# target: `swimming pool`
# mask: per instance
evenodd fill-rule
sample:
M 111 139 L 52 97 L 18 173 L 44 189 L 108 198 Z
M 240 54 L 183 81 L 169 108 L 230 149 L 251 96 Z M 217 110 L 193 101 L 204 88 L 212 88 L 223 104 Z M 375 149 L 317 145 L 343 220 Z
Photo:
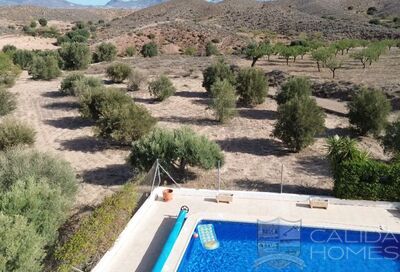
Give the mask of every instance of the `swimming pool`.
M 178 272 L 213 271 L 280 271 L 284 272 L 307 271 L 327 271 L 331 272 L 342 271 L 360 272 L 377 271 L 391 272 L 400 271 L 400 234 L 315 228 L 292 225 L 279 225 L 263 222 L 259 224 L 249 223 L 202 220 L 197 225 L 195 230 L 197 234 L 199 225 L 212 224 L 220 247 L 214 250 L 206 250 L 201 242 L 200 238 L 192 236 L 180 263 Z M 280 238 L 276 239 L 271 233 L 280 233 Z M 281 239 L 284 235 L 288 239 Z

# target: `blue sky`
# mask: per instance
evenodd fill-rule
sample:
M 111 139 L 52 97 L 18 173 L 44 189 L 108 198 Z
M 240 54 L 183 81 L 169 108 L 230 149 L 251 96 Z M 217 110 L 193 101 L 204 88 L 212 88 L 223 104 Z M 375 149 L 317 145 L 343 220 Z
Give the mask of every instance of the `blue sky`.
M 67 0 L 70 2 L 78 4 L 87 5 L 102 5 L 106 4 L 109 0 Z

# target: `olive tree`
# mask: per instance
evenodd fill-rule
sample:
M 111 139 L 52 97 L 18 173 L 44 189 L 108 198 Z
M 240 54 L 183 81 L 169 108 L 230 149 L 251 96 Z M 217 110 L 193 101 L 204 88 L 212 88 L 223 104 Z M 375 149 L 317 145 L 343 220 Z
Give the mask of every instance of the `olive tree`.
M 386 129 L 384 137 L 382 139 L 382 143 L 386 152 L 390 152 L 398 156 L 400 153 L 400 119 L 399 119 L 394 122 L 388 125 Z
M 375 135 L 379 135 L 382 130 L 386 127 L 387 121 L 388 116 L 391 110 L 391 106 L 389 101 L 386 97 L 382 92 L 378 90 L 370 89 L 363 88 L 358 92 L 348 104 L 349 112 L 349 120 L 351 125 L 355 126 L 361 135 L 365 135 L 368 133 L 372 133 Z
M 309 79 L 305 77 L 292 77 L 283 84 L 281 89 L 277 95 L 276 100 L 279 105 L 283 104 L 287 102 L 295 97 L 303 96 L 307 96 L 307 97 L 311 96 L 312 91 L 311 90 L 311 84 Z
M 253 68 L 246 68 L 239 71 L 237 78 L 237 92 L 239 96 L 240 101 L 247 106 L 254 106 L 260 104 L 264 102 L 268 92 L 268 88 L 267 79 L 263 71 L 259 69 Z
M 87 68 L 91 61 L 91 54 L 88 45 L 81 43 L 74 42 L 72 43 L 63 43 L 61 48 L 59 51 L 60 55 L 63 60 L 64 64 L 64 68 L 67 70 L 79 70 Z
M 236 105 L 236 94 L 234 86 L 226 79 L 222 81 L 218 80 L 212 85 L 211 90 L 212 98 L 210 102 L 210 107 L 214 112 L 217 119 L 221 122 L 226 122 L 233 118 L 237 114 Z
M 281 140 L 290 148 L 297 152 L 301 150 L 314 142 L 316 135 L 324 131 L 325 115 L 321 109 L 318 106 L 314 99 L 306 96 L 298 96 L 281 105 L 278 108 L 278 119 L 273 132 L 273 135 Z
M 234 85 L 236 81 L 234 72 L 231 68 L 223 59 L 219 59 L 219 60 L 215 62 L 215 63 L 208 67 L 203 71 L 203 81 L 202 85 L 207 91 L 209 94 L 211 91 L 211 86 L 218 80 L 222 80 L 227 79 L 230 83 Z

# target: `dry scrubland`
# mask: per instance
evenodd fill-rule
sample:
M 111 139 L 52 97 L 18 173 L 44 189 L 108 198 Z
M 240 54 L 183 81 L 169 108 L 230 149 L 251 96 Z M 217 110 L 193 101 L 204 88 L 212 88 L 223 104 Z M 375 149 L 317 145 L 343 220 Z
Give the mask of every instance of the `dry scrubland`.
M 157 103 L 151 98 L 145 85 L 139 92 L 130 93 L 136 102 L 145 106 L 159 120 L 159 126 L 168 127 L 190 126 L 196 131 L 218 142 L 225 153 L 226 163 L 221 170 L 223 188 L 236 189 L 278 191 L 282 164 L 284 169 L 284 192 L 330 193 L 333 183 L 326 158 L 325 140 L 327 136 L 348 134 L 345 102 L 328 99 L 317 98 L 319 105 L 327 110 L 326 133 L 320 136 L 314 144 L 299 153 L 291 153 L 277 140 L 271 136 L 276 118 L 277 105 L 273 97 L 277 87 L 270 87 L 269 96 L 265 103 L 254 108 L 239 108 L 239 115 L 227 124 L 221 124 L 215 121 L 212 111 L 208 109 L 208 98 L 202 85 L 202 70 L 216 59 L 213 57 L 164 56 L 150 58 L 135 57 L 122 60 L 147 74 L 150 79 L 160 74 L 166 74 L 171 78 L 177 90 L 176 95 L 161 103 Z M 118 148 L 94 137 L 91 123 L 80 118 L 76 98 L 61 96 L 58 90 L 61 79 L 49 81 L 32 81 L 25 71 L 11 90 L 18 98 L 18 107 L 14 115 L 30 123 L 38 132 L 35 146 L 40 150 L 55 153 L 69 161 L 76 170 L 82 182 L 80 186 L 76 207 L 82 207 L 99 203 L 104 196 L 109 194 L 131 177 L 130 168 L 124 162 L 130 150 Z M 393 48 L 389 55 L 385 55 L 371 67 L 363 70 L 360 64 L 352 61 L 345 62 L 344 68 L 338 72 L 336 81 L 347 81 L 379 87 L 398 84 L 400 73 L 400 50 Z M 307 56 L 302 60 L 286 65 L 285 60 L 273 56 L 270 61 L 263 59 L 256 64 L 267 72 L 274 70 L 281 70 L 293 75 L 305 75 L 316 81 L 331 81 L 331 73 L 325 69 L 319 74 L 314 63 Z M 216 188 L 216 171 L 208 172 L 192 169 L 195 174 L 185 186 L 201 188 Z M 360 139 L 362 145 L 377 158 L 386 159 L 377 140 L 365 137 Z M 85 72 L 105 79 L 104 72 L 107 64 L 94 64 Z M 227 62 L 244 67 L 250 66 L 250 61 L 237 57 L 228 57 Z M 118 87 L 126 87 L 119 83 Z

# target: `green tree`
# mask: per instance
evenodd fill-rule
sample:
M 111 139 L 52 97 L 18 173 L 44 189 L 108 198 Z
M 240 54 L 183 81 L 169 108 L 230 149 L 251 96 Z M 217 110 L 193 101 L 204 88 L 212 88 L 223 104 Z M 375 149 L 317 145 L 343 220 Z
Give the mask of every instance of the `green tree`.
M 237 114 L 236 105 L 236 94 L 234 86 L 226 79 L 222 81 L 218 80 L 212 85 L 211 90 L 212 98 L 210 102 L 210 108 L 213 109 L 216 117 L 220 122 L 226 122 L 233 118 Z
M 209 41 L 206 45 L 206 56 L 219 55 L 219 52 L 217 47 L 214 43 L 210 42 Z
M 312 58 L 316 61 L 319 73 L 321 71 L 320 69 L 321 65 L 326 63 L 328 59 L 332 57 L 333 53 L 332 49 L 328 47 L 319 47 L 311 52 L 311 54 Z
M 349 112 L 349 120 L 351 125 L 355 126 L 361 135 L 364 135 L 370 132 L 377 136 L 386 126 L 388 116 L 391 110 L 391 106 L 390 103 L 384 94 L 380 90 L 366 89 L 364 88 L 358 92 L 348 104 Z
M 50 80 L 56 78 L 61 75 L 61 71 L 59 68 L 57 59 L 56 59 L 52 56 L 45 56 L 43 57 L 39 56 L 35 56 L 32 61 L 32 63 L 28 71 L 32 78 L 36 80 L 40 79 L 43 80 Z
M 172 167 L 176 166 L 177 169 L 184 173 L 187 166 L 198 167 L 208 170 L 217 167 L 219 162 L 223 165 L 224 156 L 219 146 L 214 142 L 210 141 L 207 137 L 198 135 L 189 128 L 185 127 L 173 131 L 157 129 L 133 143 L 129 161 L 134 168 L 139 171 L 148 171 L 157 159 L 164 165 Z
M 115 45 L 111 43 L 106 43 L 104 42 L 99 45 L 96 48 L 93 58 L 95 62 L 112 61 L 116 58 L 117 54 L 117 49 Z
M 107 75 L 111 80 L 112 82 L 117 83 L 121 83 L 131 75 L 132 71 L 131 67 L 128 65 L 124 63 L 115 63 L 108 66 L 106 71 Z
M 305 77 L 293 77 L 283 84 L 282 88 L 279 93 L 278 93 L 276 98 L 278 105 L 284 104 L 295 97 L 306 96 L 306 97 L 310 97 L 312 93 L 311 88 L 311 84 L 309 79 Z
M 144 57 L 153 57 L 158 55 L 158 47 L 156 43 L 152 42 L 146 44 L 144 44 L 142 48 L 141 53 Z
M 77 70 L 86 69 L 89 65 L 91 61 L 91 55 L 89 47 L 86 44 L 73 42 L 74 43 L 66 43 L 62 44 L 62 46 L 59 52 L 61 57 L 63 60 L 64 64 L 64 68 L 68 70 Z
M 31 64 L 34 56 L 35 55 L 33 51 L 17 49 L 13 54 L 12 56 L 12 60 L 14 64 L 19 66 L 22 69 L 27 70 Z
M 222 81 L 222 80 L 226 79 L 227 80 L 233 85 L 235 84 L 235 77 L 234 73 L 231 68 L 223 59 L 219 59 L 219 60 L 215 62 L 215 63 L 208 67 L 203 71 L 203 81 L 202 85 L 207 91 L 209 94 L 211 91 L 211 87 L 218 79 Z
M 400 153 L 400 119 L 398 119 L 398 120 L 392 123 L 387 126 L 385 134 L 382 140 L 382 143 L 385 149 L 385 152 L 390 152 L 396 155 L 397 157 Z
M 154 97 L 159 101 L 163 101 L 169 97 L 175 94 L 176 90 L 176 89 L 171 81 L 167 76 L 163 75 L 162 75 L 151 82 L 150 82 L 148 87 L 150 94 Z
M 299 96 L 289 100 L 286 104 L 281 104 L 278 108 L 278 119 L 273 132 L 274 136 L 280 139 L 290 148 L 297 152 L 313 143 L 316 135 L 324 131 L 325 115 L 321 109 L 317 105 L 314 99 L 304 96 Z
M 258 104 L 262 104 L 264 102 L 268 92 L 268 88 L 267 79 L 263 71 L 255 68 L 244 69 L 240 70 L 237 79 L 237 91 L 239 98 L 241 102 L 248 106 L 253 106 Z
M 253 68 L 258 60 L 266 55 L 268 55 L 268 61 L 271 54 L 272 55 L 274 51 L 273 47 L 268 43 L 262 42 L 264 43 L 251 43 L 245 48 L 244 52 L 247 58 L 252 60 L 251 68 L 252 66 Z
M 336 72 L 337 70 L 342 68 L 343 64 L 343 62 L 334 57 L 330 57 L 326 62 L 325 65 L 332 73 L 332 77 L 335 78 Z
M 0 248 L 0 271 L 9 271 L 22 272 L 26 271 L 37 272 L 43 271 L 41 262 L 45 255 L 44 249 L 44 241 L 37 233 L 34 227 L 30 224 L 27 221 L 23 216 L 17 215 L 9 216 L 0 212 L 0 241 L 1 239 Z
M 283 57 L 286 61 L 287 65 L 289 65 L 289 61 L 290 57 L 294 56 L 294 49 L 292 47 L 288 46 L 280 46 L 279 49 L 279 55 Z
M 14 85 L 15 83 L 16 78 L 18 77 L 20 73 L 20 69 L 15 65 L 13 63 L 9 55 L 5 54 L 7 53 L 0 52 L 0 88 L 3 87 L 10 87 Z

